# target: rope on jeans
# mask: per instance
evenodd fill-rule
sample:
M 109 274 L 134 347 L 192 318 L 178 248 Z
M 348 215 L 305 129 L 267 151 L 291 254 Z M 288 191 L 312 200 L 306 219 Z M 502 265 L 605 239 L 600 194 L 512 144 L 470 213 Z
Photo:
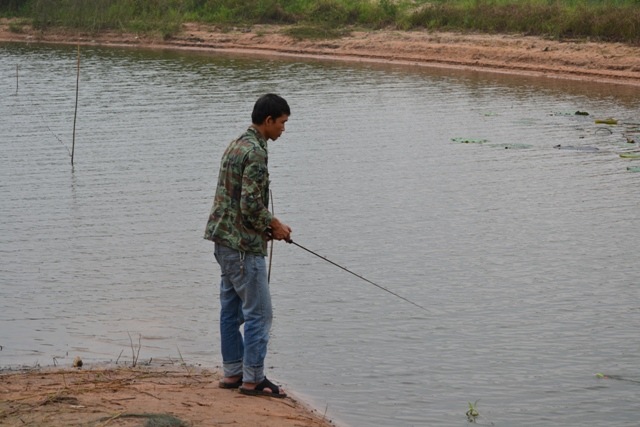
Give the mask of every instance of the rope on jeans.
M 245 257 L 246 253 L 242 251 L 239 251 L 240 261 L 240 271 L 242 277 L 244 273 L 244 265 Z
M 290 239 L 286 242 L 296 246 L 310 253 L 351 274 L 369 283 L 374 286 L 403 300 L 419 308 L 424 311 L 429 312 L 426 308 L 386 288 L 369 280 L 362 276 L 357 274 L 342 266 L 334 262 L 299 244 Z
M 267 279 L 267 283 L 270 283 L 271 268 L 273 256 L 273 247 L 274 241 L 272 238 L 270 244 L 269 262 Z M 275 211 L 272 192 L 269 189 L 269 193 L 271 201 L 271 212 L 272 216 L 275 216 Z

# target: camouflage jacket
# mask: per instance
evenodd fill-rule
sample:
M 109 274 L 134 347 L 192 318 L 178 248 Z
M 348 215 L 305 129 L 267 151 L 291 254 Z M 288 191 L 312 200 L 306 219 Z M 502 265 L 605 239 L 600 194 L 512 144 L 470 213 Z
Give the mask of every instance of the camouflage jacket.
M 269 185 L 267 141 L 254 127 L 250 128 L 238 138 L 230 143 L 222 157 L 216 191 L 212 209 L 207 223 L 204 238 L 240 251 L 267 256 L 267 236 L 266 231 L 272 219 L 272 214 L 268 211 L 269 195 Z

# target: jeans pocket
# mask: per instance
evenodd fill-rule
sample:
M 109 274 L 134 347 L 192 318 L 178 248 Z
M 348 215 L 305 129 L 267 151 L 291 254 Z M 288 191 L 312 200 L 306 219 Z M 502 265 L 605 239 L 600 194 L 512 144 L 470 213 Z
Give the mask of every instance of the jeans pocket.
M 222 275 L 237 283 L 241 280 L 244 274 L 244 254 L 239 251 L 224 247 L 217 247 L 214 253 L 217 261 L 220 266 Z

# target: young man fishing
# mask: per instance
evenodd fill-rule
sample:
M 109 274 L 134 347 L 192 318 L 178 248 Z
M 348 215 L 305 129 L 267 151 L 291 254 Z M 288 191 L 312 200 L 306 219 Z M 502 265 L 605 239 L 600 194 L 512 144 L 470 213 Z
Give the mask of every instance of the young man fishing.
M 264 365 L 272 320 L 272 307 L 266 267 L 267 243 L 269 239 L 290 240 L 291 228 L 274 217 L 268 209 L 269 201 L 268 140 L 277 140 L 284 131 L 290 112 L 289 106 L 285 99 L 275 94 L 267 94 L 260 97 L 255 103 L 252 114 L 252 125 L 238 138 L 230 143 L 222 157 L 214 202 L 206 227 L 205 238 L 214 242 L 214 254 L 221 270 L 220 297 L 220 330 L 224 377 L 219 383 L 219 387 L 232 389 L 239 388 L 240 392 L 249 395 L 263 395 L 282 398 L 287 396 L 279 387 L 267 379 L 264 373 Z M 239 329 L 244 322 L 244 338 Z

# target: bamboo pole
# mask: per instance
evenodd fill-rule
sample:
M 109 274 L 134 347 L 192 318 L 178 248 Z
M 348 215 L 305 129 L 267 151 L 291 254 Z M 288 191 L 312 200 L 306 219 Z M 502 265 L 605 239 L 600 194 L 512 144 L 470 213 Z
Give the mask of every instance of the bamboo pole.
M 18 94 L 19 82 L 19 64 L 17 64 L 16 67 L 16 95 Z
M 73 132 L 72 141 L 71 160 L 71 164 L 73 168 L 74 160 L 75 138 L 76 123 L 78 104 L 79 81 L 80 73 L 80 46 L 78 43 L 77 52 L 77 73 L 76 88 L 75 109 L 74 113 Z

